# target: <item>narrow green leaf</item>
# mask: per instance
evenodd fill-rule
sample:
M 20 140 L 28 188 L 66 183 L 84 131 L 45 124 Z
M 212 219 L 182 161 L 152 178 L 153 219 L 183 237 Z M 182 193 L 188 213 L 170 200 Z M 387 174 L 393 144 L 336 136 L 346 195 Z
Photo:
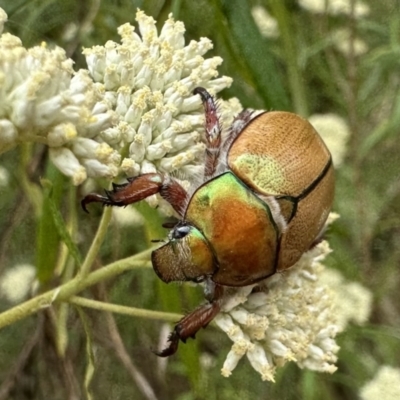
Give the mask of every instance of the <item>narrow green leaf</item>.
M 238 56 L 242 58 L 251 74 L 257 90 L 264 100 L 266 109 L 271 109 L 290 110 L 290 102 L 283 83 L 282 78 L 275 59 L 269 48 L 267 43 L 261 35 L 250 12 L 250 7 L 246 1 L 236 0 L 231 0 L 223 6 L 223 12 L 227 19 L 233 42 L 237 44 Z
M 60 240 L 60 236 L 55 225 L 54 219 L 50 210 L 52 201 L 58 207 L 64 192 L 65 182 L 65 177 L 50 163 L 48 163 L 45 176 L 48 180 L 52 182 L 52 199 L 51 201 L 49 195 L 44 195 L 41 216 L 38 222 L 36 238 L 36 245 L 37 249 L 36 254 L 36 264 L 38 280 L 42 283 L 46 283 L 53 276 L 53 272 L 56 267 Z
M 384 120 L 378 125 L 375 128 L 366 138 L 362 143 L 359 152 L 360 158 L 366 157 L 373 148 L 386 139 L 391 136 L 398 135 L 398 128 L 400 124 L 400 94 L 398 94 L 395 100 L 390 120 Z
M 60 210 L 55 201 L 51 182 L 45 180 L 41 181 L 42 186 L 48 190 L 48 202 L 49 210 L 53 219 L 54 225 L 60 238 L 64 242 L 68 249 L 70 254 L 74 259 L 79 266 L 81 264 L 82 258 L 78 249 L 71 237 L 68 230 L 61 213 Z

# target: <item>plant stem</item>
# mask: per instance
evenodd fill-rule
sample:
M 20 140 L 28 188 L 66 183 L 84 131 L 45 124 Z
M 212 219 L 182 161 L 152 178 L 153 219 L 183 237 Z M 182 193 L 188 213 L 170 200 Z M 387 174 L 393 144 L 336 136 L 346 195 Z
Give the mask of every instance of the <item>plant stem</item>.
M 97 232 L 84 261 L 82 265 L 78 274 L 79 277 L 82 278 L 86 277 L 88 275 L 95 258 L 97 255 L 105 236 L 107 232 L 108 225 L 110 221 L 112 213 L 111 207 L 104 207 L 103 213 Z
M 169 313 L 144 309 L 137 308 L 133 307 L 114 304 L 109 303 L 85 298 L 77 296 L 73 296 L 67 301 L 74 305 L 95 309 L 100 311 L 104 311 L 121 314 L 142 318 L 160 320 L 175 322 L 182 318 L 182 315 L 175 313 Z
M 48 141 L 46 137 L 44 136 L 37 135 L 27 133 L 29 134 L 24 134 L 19 140 L 18 138 L 19 143 L 23 144 L 24 143 L 30 142 L 43 144 L 48 146 Z
M 30 202 L 32 207 L 34 211 L 35 216 L 38 220 L 41 217 L 43 201 L 43 193 L 40 187 L 36 184 L 30 181 L 27 171 L 29 166 L 29 163 L 32 158 L 32 148 L 31 144 L 23 143 L 19 149 L 20 157 L 20 161 L 18 171 L 18 175 L 20 185 L 24 193 L 26 198 Z
M 124 272 L 135 268 L 148 267 L 151 265 L 150 261 L 145 261 L 153 249 L 147 249 L 139 254 L 114 262 L 91 273 L 83 277 L 79 275 L 70 281 L 56 288 L 35 297 L 4 312 L 0 314 L 0 329 L 29 316 L 45 308 L 49 307 L 53 304 L 66 301 L 85 289 L 98 283 L 98 282 L 106 280 L 119 275 Z

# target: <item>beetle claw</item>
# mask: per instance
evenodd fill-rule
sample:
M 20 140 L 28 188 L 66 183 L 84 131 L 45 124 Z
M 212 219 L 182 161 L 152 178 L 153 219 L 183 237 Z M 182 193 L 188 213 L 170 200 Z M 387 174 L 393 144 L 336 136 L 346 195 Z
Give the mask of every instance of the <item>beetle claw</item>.
M 176 353 L 179 343 L 179 339 L 181 339 L 185 344 L 185 340 L 182 339 L 176 331 L 175 329 L 170 335 L 168 339 L 169 345 L 165 348 L 163 350 L 159 351 L 152 349 L 151 351 L 156 355 L 160 357 L 168 357 Z
M 90 193 L 83 198 L 81 202 L 81 205 L 83 209 L 86 213 L 90 213 L 89 212 L 87 208 L 87 204 L 94 202 L 99 202 L 104 204 L 105 205 L 110 205 L 110 201 L 109 198 L 105 197 L 95 193 Z

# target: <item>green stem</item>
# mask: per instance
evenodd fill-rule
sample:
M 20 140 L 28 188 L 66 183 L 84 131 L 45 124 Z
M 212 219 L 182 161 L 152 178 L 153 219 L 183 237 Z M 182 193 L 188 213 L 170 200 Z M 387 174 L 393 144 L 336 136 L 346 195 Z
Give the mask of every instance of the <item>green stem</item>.
M 20 160 L 18 173 L 19 177 L 19 182 L 24 192 L 26 197 L 31 204 L 37 219 L 41 217 L 42 212 L 43 198 L 43 194 L 41 188 L 36 184 L 30 181 L 28 177 L 27 170 L 30 162 L 32 158 L 32 147 L 29 143 L 24 143 L 19 147 L 20 155 Z
M 79 275 L 72 280 L 56 288 L 35 297 L 4 312 L 0 314 L 0 329 L 14 323 L 56 303 L 69 300 L 69 299 L 85 289 L 96 284 L 101 281 L 108 280 L 123 273 L 124 272 L 135 268 L 150 267 L 151 265 L 150 261 L 143 262 L 147 258 L 153 249 L 147 249 L 139 254 L 114 262 L 91 273 L 83 277 Z
M 6 144 L 1 144 L 0 147 L 0 155 L 14 148 L 18 144 L 23 146 L 29 144 L 34 143 L 38 143 L 46 145 L 48 145 L 48 141 L 47 138 L 42 136 L 30 134 L 25 134 L 20 138 L 18 138 L 15 142 Z
M 175 313 L 169 313 L 138 308 L 114 304 L 98 301 L 77 296 L 73 296 L 67 301 L 74 305 L 95 309 L 101 311 L 103 311 L 121 314 L 142 318 L 160 320 L 171 322 L 175 322 L 182 318 L 182 315 Z
M 64 359 L 67 350 L 69 338 L 68 323 L 68 317 L 70 305 L 67 303 L 60 304 L 58 312 L 55 313 L 55 318 L 54 322 L 55 328 L 55 340 L 57 352 L 60 357 Z M 76 261 L 70 256 L 68 247 L 63 242 L 61 245 L 60 254 L 57 267 L 55 269 L 55 275 L 58 276 L 62 275 L 62 283 L 68 282 L 73 278 L 76 267 Z M 68 198 L 68 210 L 69 212 L 67 224 L 67 228 L 73 241 L 76 235 L 78 226 L 77 225 L 76 189 L 76 187 L 70 184 Z
M 182 5 L 182 0 L 173 0 L 172 3 L 171 7 L 172 13 L 176 21 L 179 18 L 180 12 Z
M 270 5 L 277 20 L 282 41 L 288 70 L 288 75 L 290 88 L 294 109 L 294 111 L 304 117 L 308 117 L 308 110 L 306 97 L 305 93 L 306 93 L 302 78 L 299 70 L 298 61 L 298 57 L 296 47 L 295 35 L 290 29 L 292 22 L 289 17 L 286 7 L 283 1 L 279 0 L 272 0 Z
M 38 135 L 32 134 L 23 134 L 19 140 L 19 143 L 23 144 L 24 143 L 30 142 L 44 144 L 44 145 L 48 145 L 48 141 L 46 137 Z
M 111 217 L 112 211 L 111 207 L 104 207 L 103 214 L 97 231 L 94 239 L 84 261 L 79 272 L 79 277 L 83 278 L 87 276 L 98 252 L 105 237 Z

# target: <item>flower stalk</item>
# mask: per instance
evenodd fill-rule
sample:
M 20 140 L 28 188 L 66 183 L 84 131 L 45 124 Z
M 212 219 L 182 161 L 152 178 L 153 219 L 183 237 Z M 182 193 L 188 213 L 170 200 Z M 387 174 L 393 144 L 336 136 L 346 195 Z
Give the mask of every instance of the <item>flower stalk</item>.
M 81 267 L 78 275 L 82 278 L 86 277 L 88 274 L 96 256 L 97 256 L 100 247 L 104 240 L 112 214 L 112 211 L 111 207 L 104 207 L 102 217 L 95 236 L 85 259 Z
M 181 318 L 182 318 L 182 315 L 175 313 L 169 313 L 138 308 L 108 303 L 90 299 L 78 296 L 72 296 L 68 301 L 70 304 L 82 307 L 94 309 L 99 311 L 116 313 L 130 316 L 155 320 L 162 320 L 168 322 L 175 322 Z
M 12 308 L 0 314 L 0 329 L 14 323 L 62 301 L 67 301 L 71 298 L 85 289 L 94 285 L 102 281 L 108 280 L 130 270 L 137 268 L 150 267 L 151 265 L 147 258 L 153 249 L 149 249 L 130 257 L 114 262 L 91 273 L 84 277 L 78 276 L 70 281 L 54 289 L 50 290 Z

